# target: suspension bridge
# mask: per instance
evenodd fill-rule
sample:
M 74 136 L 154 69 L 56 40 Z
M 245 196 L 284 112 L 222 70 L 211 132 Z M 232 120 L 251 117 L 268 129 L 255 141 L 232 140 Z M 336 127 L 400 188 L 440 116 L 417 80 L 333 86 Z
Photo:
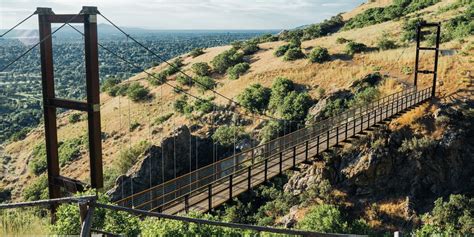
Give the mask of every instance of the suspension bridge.
M 213 162 L 203 167 L 197 167 L 182 175 L 173 178 L 156 185 L 137 192 L 132 189 L 131 194 L 115 202 L 116 206 L 109 206 L 87 202 L 84 213 L 92 213 L 93 205 L 135 213 L 153 215 L 173 219 L 170 215 L 192 211 L 206 212 L 288 170 L 295 169 L 302 163 L 311 163 L 319 155 L 356 137 L 376 125 L 387 121 L 417 106 L 435 96 L 439 47 L 440 23 L 430 23 L 418 26 L 415 71 L 415 78 L 413 86 L 393 94 L 386 96 L 361 107 L 352 108 L 327 119 L 308 125 L 304 125 L 284 135 L 266 143 L 237 152 L 234 145 L 234 154 L 223 158 L 213 157 Z M 82 189 L 83 183 L 76 180 L 61 176 L 59 171 L 56 117 L 56 107 L 88 112 L 88 119 L 91 187 L 101 189 L 103 184 L 100 107 L 98 65 L 98 51 L 99 47 L 125 62 L 132 68 L 139 69 L 149 76 L 159 80 L 156 76 L 124 56 L 117 53 L 97 41 L 97 15 L 101 16 L 127 38 L 139 45 L 149 53 L 171 67 L 176 67 L 153 50 L 141 43 L 99 12 L 95 7 L 84 7 L 79 14 L 54 14 L 50 8 L 41 8 L 0 36 L 3 37 L 34 15 L 39 15 L 40 41 L 12 61 L 1 68 L 0 72 L 4 71 L 39 45 L 41 52 L 42 77 L 46 147 L 48 170 L 49 196 L 55 201 L 38 202 L 42 205 L 50 205 L 53 215 L 58 203 L 62 202 L 60 189 L 72 192 Z M 85 38 L 85 56 L 87 91 L 87 102 L 55 98 L 51 36 L 65 26 L 70 26 Z M 423 27 L 437 27 L 437 36 L 436 47 L 420 47 L 420 35 Z M 435 51 L 434 70 L 419 70 L 419 50 Z M 260 119 L 280 121 L 302 125 L 301 121 L 293 121 L 283 120 L 261 112 L 248 115 L 235 111 L 231 113 Z M 433 86 L 418 89 L 417 82 L 418 74 L 433 74 Z M 197 100 L 205 100 L 164 80 L 164 84 Z M 236 101 L 209 87 L 213 94 L 221 97 L 238 107 L 244 107 Z M 324 236 L 324 234 L 299 232 L 273 232 L 278 233 L 290 233 L 311 236 Z M 176 70 L 196 83 L 202 84 L 177 67 Z M 88 214 L 83 216 L 83 225 L 90 227 Z M 72 23 L 84 23 L 84 31 L 77 29 Z M 55 30 L 51 32 L 51 23 L 63 23 Z M 255 228 L 247 226 L 240 226 L 236 228 Z M 68 199 L 69 203 L 78 200 Z

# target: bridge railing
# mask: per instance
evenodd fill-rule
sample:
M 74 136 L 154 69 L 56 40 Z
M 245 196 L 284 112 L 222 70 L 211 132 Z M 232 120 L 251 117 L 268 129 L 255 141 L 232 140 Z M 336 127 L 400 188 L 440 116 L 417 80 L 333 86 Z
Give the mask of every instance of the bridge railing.
M 396 100 L 378 104 L 375 110 L 369 113 L 365 113 L 359 117 L 329 129 L 310 139 L 306 140 L 280 151 L 277 155 L 271 156 L 254 163 L 253 165 L 241 168 L 232 174 L 226 175 L 206 186 L 183 195 L 153 210 L 159 210 L 162 206 L 167 210 L 171 210 L 175 209 L 181 211 L 189 209 L 205 200 L 212 200 L 212 196 L 220 195 L 223 191 L 228 193 L 230 197 L 239 193 L 231 189 L 244 182 L 248 184 L 249 187 L 239 188 L 244 191 L 280 173 L 284 170 L 288 169 L 308 159 L 308 156 L 313 156 L 323 151 L 368 128 L 372 125 L 430 97 L 430 88 L 426 89 L 401 96 Z M 209 201 L 209 208 L 218 204 L 211 204 L 215 201 Z M 202 197 L 199 199 L 190 200 L 190 197 Z M 274 168 L 278 165 L 278 169 Z
M 151 210 L 157 210 L 161 209 L 170 213 L 176 213 L 182 211 L 186 211 L 193 208 L 201 211 L 209 209 L 222 203 L 236 195 L 253 187 L 307 159 L 309 155 L 313 156 L 349 138 L 379 122 L 431 97 L 431 87 L 402 96 L 390 103 L 379 104 L 377 108 L 371 112 L 329 129 L 316 137 L 317 139 L 307 140 L 281 151 L 278 155 L 269 157 L 259 161 L 248 167 L 243 167 L 231 174 L 226 175 L 204 187 L 200 188 L 175 199 L 157 208 Z
M 257 167 L 254 172 L 260 172 L 277 163 L 275 160 L 267 161 L 266 167 L 261 161 L 279 154 L 302 143 L 317 152 L 327 149 L 330 145 L 332 139 L 338 141 L 339 137 L 351 134 L 349 130 L 355 131 L 356 121 L 362 126 L 364 121 L 357 121 L 357 118 L 363 118 L 377 110 L 387 106 L 391 103 L 399 104 L 406 98 L 417 94 L 416 88 L 412 88 L 395 93 L 384 97 L 367 105 L 347 110 L 335 116 L 311 125 L 305 127 L 296 131 L 263 144 L 257 146 L 196 170 L 187 174 L 145 190 L 134 194 L 117 202 L 119 205 L 148 210 L 159 210 L 174 200 L 182 198 L 192 192 L 201 190 L 208 185 L 232 174 L 238 175 L 244 171 L 241 170 L 251 166 Z M 325 136 L 321 133 L 332 134 L 336 133 L 337 137 L 331 137 Z M 346 128 L 340 128 L 339 124 L 345 124 Z M 312 144 L 314 142 L 318 142 L 317 147 Z M 294 152 L 300 154 L 300 151 L 295 150 Z M 255 166 L 257 162 L 261 166 Z M 312 143 L 306 141 L 313 141 Z

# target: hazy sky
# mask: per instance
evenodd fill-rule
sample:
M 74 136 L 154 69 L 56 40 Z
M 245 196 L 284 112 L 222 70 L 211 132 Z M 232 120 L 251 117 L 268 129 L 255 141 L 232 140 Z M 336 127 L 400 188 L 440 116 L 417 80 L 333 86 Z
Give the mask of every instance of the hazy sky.
M 104 15 L 122 26 L 130 26 L 154 29 L 278 29 L 291 28 L 320 21 L 341 12 L 347 11 L 366 1 L 363 0 L 94 0 L 0 0 L 0 29 L 9 28 L 35 10 L 36 7 L 51 7 L 55 13 L 76 13 L 84 6 L 97 6 Z M 27 22 L 22 28 L 37 28 L 37 22 L 36 17 Z

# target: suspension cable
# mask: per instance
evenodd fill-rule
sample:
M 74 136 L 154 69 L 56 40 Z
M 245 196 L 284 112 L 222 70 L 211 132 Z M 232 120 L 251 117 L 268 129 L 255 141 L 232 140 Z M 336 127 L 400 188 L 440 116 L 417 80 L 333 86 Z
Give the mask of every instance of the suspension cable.
M 19 56 L 2 68 L 1 67 L 0 72 L 3 72 L 9 67 L 15 63 L 31 51 L 39 45 L 49 38 L 66 25 L 70 25 L 69 23 L 73 21 L 80 13 L 78 13 L 72 17 L 67 21 L 60 26 L 51 33 L 46 36 L 37 43 L 31 47 Z
M 34 12 L 27 17 L 18 23 L 2 34 L 1 33 L 0 38 L 4 37 L 7 34 L 13 30 L 17 27 L 22 24 L 26 21 L 30 19 L 32 16 L 36 14 L 36 12 Z
M 161 56 L 128 34 L 118 26 L 106 17 L 101 13 L 99 13 L 103 18 L 113 26 L 127 37 L 129 38 L 140 46 L 163 62 L 179 72 L 193 81 L 206 88 L 207 89 L 224 98 L 230 102 L 235 104 L 240 107 L 245 108 L 245 107 L 236 101 L 216 91 L 211 87 L 195 79 L 187 74 L 182 70 L 174 64 L 169 62 Z M 271 116 L 264 113 L 257 112 L 258 114 L 271 119 L 278 120 L 284 120 Z M 300 121 L 295 121 L 298 122 L 302 122 Z
M 101 44 L 102 43 L 98 43 L 99 47 L 100 47 L 114 56 L 127 63 L 131 67 L 133 67 L 139 70 L 148 75 L 148 76 L 158 80 L 160 81 L 162 80 L 151 73 L 147 72 L 146 69 L 143 68 L 137 64 L 132 62 L 121 56 L 115 52 Z M 197 100 L 199 100 L 203 102 L 207 102 L 207 100 L 201 98 L 190 93 L 179 87 L 173 85 L 166 81 L 164 81 L 164 83 L 172 88 L 176 91 L 180 93 L 183 93 Z M 282 121 L 285 119 L 274 118 L 270 116 L 266 115 L 265 116 L 270 118 L 265 120 L 271 120 L 271 119 L 275 120 Z M 74 26 L 70 25 L 75 31 L 81 34 L 84 34 L 76 28 Z M 252 115 L 244 115 L 246 116 L 254 118 L 262 118 L 258 116 Z M 143 77 L 142 79 L 137 79 L 133 81 L 139 81 L 144 80 Z M 239 113 L 237 112 L 232 112 L 235 113 Z

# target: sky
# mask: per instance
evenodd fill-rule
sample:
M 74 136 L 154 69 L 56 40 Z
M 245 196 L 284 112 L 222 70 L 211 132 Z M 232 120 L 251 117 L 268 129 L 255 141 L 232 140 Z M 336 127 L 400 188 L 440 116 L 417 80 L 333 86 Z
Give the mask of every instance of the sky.
M 94 0 L 0 0 L 0 30 L 9 28 L 29 15 L 38 7 L 51 7 L 56 14 L 67 14 L 79 12 L 82 6 L 97 6 L 100 12 L 119 25 L 123 26 L 138 27 L 150 29 L 289 29 L 303 25 L 320 22 L 341 12 L 349 11 L 367 0 Z M 37 19 L 34 17 L 18 28 L 29 29 L 37 28 Z M 99 16 L 99 23 L 104 22 Z

